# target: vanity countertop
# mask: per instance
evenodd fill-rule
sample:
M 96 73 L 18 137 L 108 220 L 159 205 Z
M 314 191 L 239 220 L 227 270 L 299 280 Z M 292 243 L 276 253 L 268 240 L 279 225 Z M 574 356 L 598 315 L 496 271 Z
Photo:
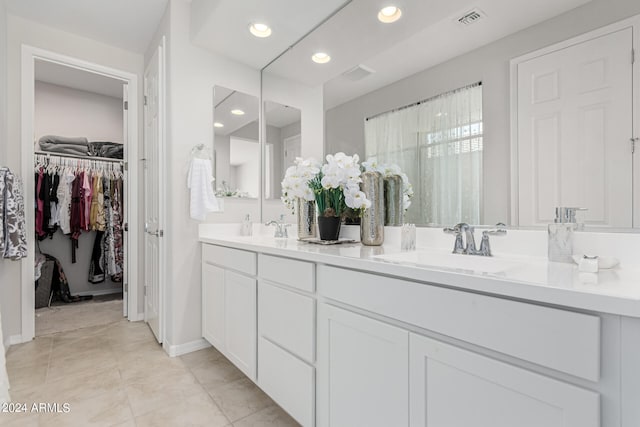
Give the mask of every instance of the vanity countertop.
M 421 260 L 431 258 L 448 260 L 452 257 L 482 258 L 468 255 L 449 255 L 447 250 L 418 247 L 417 251 L 402 252 L 393 245 L 374 247 L 353 243 L 326 246 L 299 241 L 293 238 L 279 239 L 262 235 L 248 237 L 219 234 L 206 229 L 200 229 L 200 242 L 262 253 L 403 278 L 414 281 L 429 283 L 470 291 L 554 305 L 633 317 L 640 317 L 640 269 L 629 267 L 619 267 L 594 273 L 580 273 L 576 265 L 550 262 L 546 258 L 495 252 L 488 264 L 498 264 L 503 260 L 506 268 L 481 270 L 438 265 L 426 265 Z M 482 264 L 483 260 L 470 260 L 470 265 Z

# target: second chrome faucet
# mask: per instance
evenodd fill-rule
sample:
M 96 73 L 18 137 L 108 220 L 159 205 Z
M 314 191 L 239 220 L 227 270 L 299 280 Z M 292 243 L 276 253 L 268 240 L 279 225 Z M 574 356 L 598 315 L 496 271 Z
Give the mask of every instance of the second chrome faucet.
M 482 239 L 479 248 L 476 248 L 474 233 L 474 227 L 466 223 L 460 223 L 451 228 L 445 228 L 442 230 L 446 233 L 455 235 L 454 247 L 452 252 L 455 254 L 462 254 L 486 256 L 492 256 L 489 238 L 492 235 L 505 235 L 507 232 L 502 223 L 498 223 L 496 229 L 484 230 L 482 233 Z

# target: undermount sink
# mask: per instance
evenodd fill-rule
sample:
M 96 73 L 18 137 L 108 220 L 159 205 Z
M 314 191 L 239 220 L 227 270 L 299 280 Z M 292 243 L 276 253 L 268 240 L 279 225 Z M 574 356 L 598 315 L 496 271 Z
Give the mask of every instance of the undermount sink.
M 428 250 L 417 250 L 417 251 L 397 253 L 396 254 L 380 255 L 373 256 L 373 258 L 399 264 L 405 264 L 438 269 L 438 268 L 450 270 L 461 270 L 468 272 L 491 274 L 497 274 L 515 268 L 523 266 L 525 264 L 516 260 L 506 259 L 499 257 L 491 257 L 445 253 Z

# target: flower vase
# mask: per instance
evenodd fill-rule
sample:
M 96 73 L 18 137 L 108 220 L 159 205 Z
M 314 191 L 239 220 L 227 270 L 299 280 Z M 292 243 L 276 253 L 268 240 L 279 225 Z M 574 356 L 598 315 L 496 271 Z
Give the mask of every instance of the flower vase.
M 368 171 L 362 173 L 361 191 L 363 191 L 367 199 L 371 201 L 371 206 L 365 210 L 361 218 L 360 231 L 361 243 L 368 246 L 378 246 L 383 244 L 384 240 L 384 217 L 385 213 L 384 206 L 383 178 L 381 173 L 374 171 Z
M 316 227 L 316 222 L 315 201 L 308 201 L 303 198 L 297 198 L 296 211 L 298 240 L 309 238 L 315 238 L 317 234 Z
M 326 240 L 333 241 L 338 240 L 340 231 L 341 223 L 341 218 L 334 216 L 321 216 L 323 215 L 317 217 L 318 223 L 318 227 L 320 240 Z
M 384 198 L 385 216 L 384 225 L 391 226 L 401 226 L 403 223 L 404 208 L 403 210 L 403 181 L 401 175 L 391 175 L 384 178 Z

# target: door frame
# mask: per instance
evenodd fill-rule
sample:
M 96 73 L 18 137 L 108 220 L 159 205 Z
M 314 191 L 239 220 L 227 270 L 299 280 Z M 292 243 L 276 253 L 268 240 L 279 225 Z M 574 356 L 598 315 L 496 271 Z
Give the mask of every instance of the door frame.
M 640 15 L 636 15 L 620 21 L 582 34 L 536 50 L 514 58 L 510 59 L 510 148 L 511 172 L 510 187 L 510 224 L 519 226 L 519 203 L 518 134 L 518 75 L 517 68 L 520 63 L 600 37 L 627 28 L 632 28 L 633 32 L 632 48 L 637 51 L 640 46 Z M 640 137 L 640 66 L 638 66 L 640 52 L 636 52 L 632 73 L 632 98 L 632 113 L 633 129 L 628 130 L 633 133 L 630 137 Z M 640 141 L 636 145 L 636 152 L 633 158 L 633 223 L 634 228 L 640 227 Z M 630 52 L 629 60 L 632 61 L 632 53 Z
M 130 280 L 128 284 L 128 320 L 133 321 L 142 320 L 138 308 L 138 243 L 139 217 L 137 180 L 138 174 L 138 164 L 136 160 L 138 151 L 138 76 L 134 74 L 46 50 L 23 44 L 21 63 L 21 146 L 23 184 L 27 190 L 34 188 L 33 164 L 34 160 L 34 146 L 35 60 L 41 60 L 120 80 L 127 84 L 129 89 L 127 143 L 125 150 L 125 166 L 129 179 L 127 190 L 128 194 L 125 209 L 128 209 L 128 246 L 125 250 L 128 258 L 128 276 Z M 34 256 L 35 244 L 34 226 L 35 220 L 33 198 L 28 196 L 24 199 L 27 236 L 27 256 L 21 260 L 21 342 L 28 342 L 35 337 L 35 319 Z

